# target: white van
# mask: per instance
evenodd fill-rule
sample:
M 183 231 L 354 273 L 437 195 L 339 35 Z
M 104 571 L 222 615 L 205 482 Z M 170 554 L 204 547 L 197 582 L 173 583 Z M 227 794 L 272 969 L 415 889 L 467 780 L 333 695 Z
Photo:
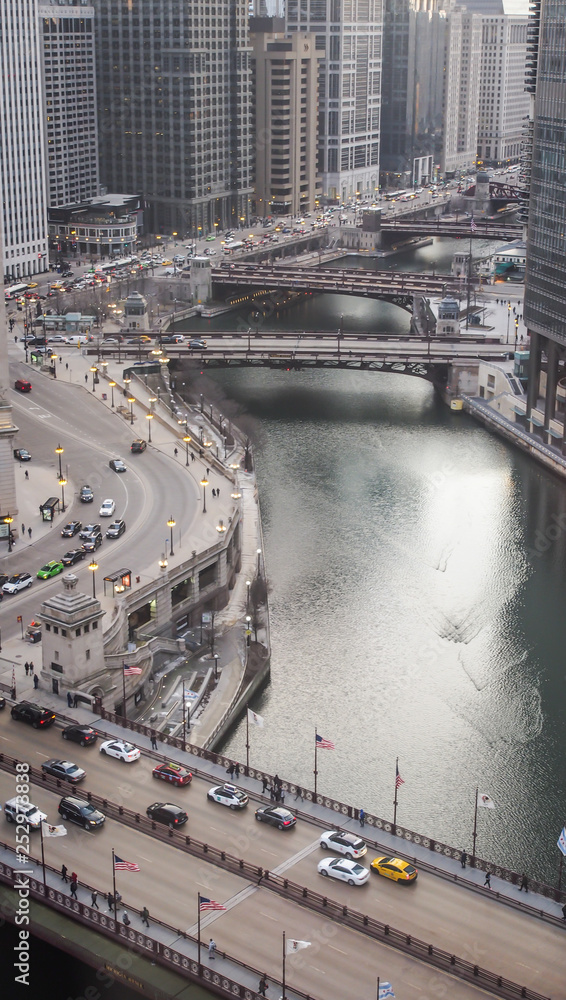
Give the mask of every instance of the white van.
M 88 334 L 84 333 L 83 334 L 68 336 L 67 339 L 67 344 L 73 346 L 79 346 L 85 344 L 92 339 Z
M 23 824 L 28 826 L 32 829 L 39 829 L 42 821 L 46 820 L 47 816 L 31 803 L 24 804 L 20 802 L 18 796 L 7 801 L 4 806 L 4 811 L 7 821 L 14 823 L 19 821 Z

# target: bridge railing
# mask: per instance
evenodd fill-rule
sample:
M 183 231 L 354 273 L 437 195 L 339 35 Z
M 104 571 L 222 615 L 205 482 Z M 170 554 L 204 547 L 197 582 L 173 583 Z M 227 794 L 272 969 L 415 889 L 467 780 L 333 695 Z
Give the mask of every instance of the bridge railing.
M 434 854 L 459 861 L 461 857 L 461 851 L 437 839 L 418 833 L 398 824 L 394 827 L 392 822 L 371 813 L 365 812 L 365 823 L 369 828 L 391 834 L 410 844 L 425 848 Z M 207 749 L 187 743 L 184 746 L 182 740 L 166 737 L 149 727 L 125 719 L 102 708 L 101 716 L 108 721 L 150 738 L 154 734 L 164 743 L 186 751 L 197 757 L 220 765 L 226 769 L 237 762 L 226 756 Z M 306 789 L 301 789 L 306 800 L 321 805 L 342 817 L 350 819 L 359 819 L 359 811 L 352 806 L 332 797 Z M 477 856 L 469 859 L 470 866 L 482 871 L 487 872 L 513 885 L 520 885 L 522 874 Z M 532 891 L 561 903 L 566 903 L 566 891 L 549 885 L 541 880 L 529 878 L 529 885 Z M 260 781 L 265 777 L 269 784 L 273 784 L 273 776 L 262 770 L 251 768 L 243 770 L 247 775 Z M 282 781 L 282 787 L 284 791 L 294 795 L 301 786 L 291 781 Z

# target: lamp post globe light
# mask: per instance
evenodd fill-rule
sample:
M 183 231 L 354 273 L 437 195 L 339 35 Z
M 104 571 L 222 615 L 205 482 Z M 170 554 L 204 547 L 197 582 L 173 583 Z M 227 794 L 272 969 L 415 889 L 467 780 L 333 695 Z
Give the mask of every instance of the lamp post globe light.
M 209 484 L 209 481 L 204 477 L 200 482 L 200 484 L 203 488 L 203 505 L 202 514 L 206 513 L 206 488 Z
M 59 484 L 61 487 L 62 498 L 61 501 L 61 509 L 64 513 L 66 509 L 65 503 L 64 490 L 65 485 L 67 485 L 67 481 L 63 476 L 59 480 Z
M 95 380 L 98 370 L 97 366 L 93 365 L 94 366 L 91 366 L 90 370 L 92 374 L 92 390 L 94 393 L 95 389 Z
M 95 574 L 98 568 L 98 564 L 96 562 L 93 557 L 93 559 L 89 565 L 89 569 L 93 574 L 92 578 L 93 582 L 92 593 L 93 598 L 96 598 L 96 591 Z
M 170 556 L 174 556 L 173 543 L 173 529 L 176 523 L 172 514 L 167 522 L 167 524 L 170 529 Z
M 168 564 L 168 561 L 163 552 L 162 554 L 159 563 L 160 570 L 164 573 L 167 568 Z
M 8 526 L 8 553 L 12 553 L 12 536 L 11 525 L 14 520 L 9 513 L 4 517 L 4 521 Z
M 218 524 L 216 527 L 217 532 L 221 535 L 222 535 L 226 532 L 227 528 L 222 519 L 220 519 Z
M 186 448 L 186 466 L 190 465 L 189 464 L 189 453 L 188 448 L 191 441 L 191 439 L 190 435 L 186 434 L 183 438 Z
M 247 592 L 246 595 L 246 611 L 249 612 L 250 595 L 251 581 L 247 580 L 246 583 Z
M 214 676 L 215 682 L 218 678 L 218 663 L 219 655 L 218 653 L 214 653 Z
M 114 389 L 116 386 L 116 382 L 112 380 L 108 383 L 111 390 L 111 406 L 113 409 L 115 405 L 114 398 Z
M 135 399 L 132 395 L 128 397 L 128 401 L 130 404 L 130 422 L 133 426 L 134 418 L 133 405 L 135 401 Z
M 54 452 L 58 455 L 59 465 L 59 480 L 63 479 L 62 468 L 62 461 L 61 457 L 64 451 L 64 450 L 59 443 Z
M 148 422 L 148 442 L 151 443 L 152 441 L 152 433 L 151 428 L 152 424 L 151 423 L 154 418 L 154 417 L 153 413 L 149 413 L 145 415 Z

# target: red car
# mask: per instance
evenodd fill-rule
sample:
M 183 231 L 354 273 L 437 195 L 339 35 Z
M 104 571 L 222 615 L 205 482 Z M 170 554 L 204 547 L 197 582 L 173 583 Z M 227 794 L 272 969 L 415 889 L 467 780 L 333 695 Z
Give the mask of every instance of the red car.
M 190 783 L 192 779 L 192 773 L 185 768 L 175 763 L 170 763 L 159 764 L 154 768 L 152 773 L 154 778 L 158 778 L 172 783 L 178 786 L 186 785 Z

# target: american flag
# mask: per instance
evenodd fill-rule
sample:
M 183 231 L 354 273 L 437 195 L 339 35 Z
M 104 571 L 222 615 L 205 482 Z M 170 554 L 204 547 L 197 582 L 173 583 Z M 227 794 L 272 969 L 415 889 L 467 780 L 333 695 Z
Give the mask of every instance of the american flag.
M 219 903 L 206 897 L 199 896 L 200 911 L 213 910 L 217 910 L 222 911 L 226 910 L 226 907 Z
M 124 871 L 139 872 L 140 870 L 139 866 L 135 863 L 124 860 L 115 855 L 114 858 L 114 867 L 115 871 Z
M 137 666 L 128 665 L 124 664 L 123 666 L 124 672 L 124 677 L 138 675 L 142 674 L 142 668 Z
M 316 745 L 317 749 L 324 749 L 335 750 L 335 744 L 331 741 L 328 740 L 317 734 L 316 735 Z
M 471 232 L 473 232 L 477 231 L 477 226 L 473 217 L 472 215 L 470 223 Z
M 404 782 L 405 784 L 404 779 L 401 778 L 398 767 L 398 764 L 396 764 L 396 769 L 395 788 L 398 789 Z

